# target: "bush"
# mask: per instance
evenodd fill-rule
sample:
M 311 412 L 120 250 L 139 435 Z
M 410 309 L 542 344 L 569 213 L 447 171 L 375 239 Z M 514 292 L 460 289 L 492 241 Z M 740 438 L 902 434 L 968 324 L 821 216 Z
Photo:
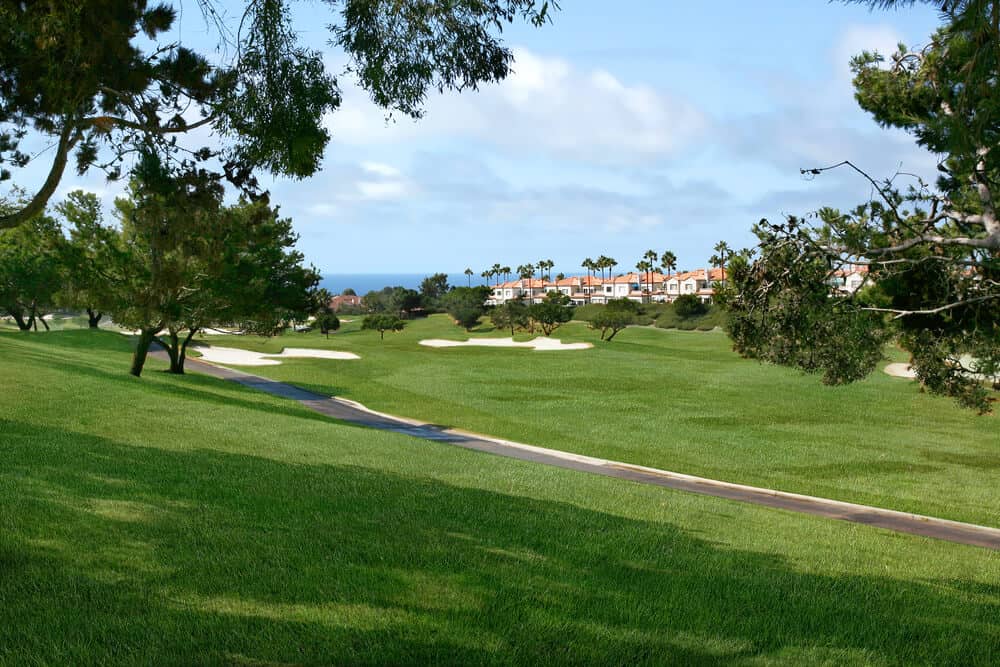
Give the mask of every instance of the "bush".
M 703 302 L 696 296 L 692 294 L 687 294 L 678 297 L 673 303 L 673 308 L 677 315 L 682 318 L 689 318 L 698 315 L 702 315 L 708 312 L 708 305 Z
M 701 314 L 684 317 L 679 314 L 673 304 L 668 304 L 656 319 L 656 326 L 660 328 L 671 329 L 708 331 L 718 327 L 725 327 L 726 313 L 722 307 L 715 305 L 703 304 L 705 311 Z

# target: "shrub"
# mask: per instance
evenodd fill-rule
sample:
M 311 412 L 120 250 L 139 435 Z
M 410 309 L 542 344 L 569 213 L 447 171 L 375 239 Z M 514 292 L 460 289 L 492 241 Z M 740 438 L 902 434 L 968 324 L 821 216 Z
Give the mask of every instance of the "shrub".
M 687 294 L 678 297 L 673 303 L 674 310 L 679 317 L 686 318 L 707 313 L 708 309 L 708 305 L 701 301 L 697 296 L 691 294 Z

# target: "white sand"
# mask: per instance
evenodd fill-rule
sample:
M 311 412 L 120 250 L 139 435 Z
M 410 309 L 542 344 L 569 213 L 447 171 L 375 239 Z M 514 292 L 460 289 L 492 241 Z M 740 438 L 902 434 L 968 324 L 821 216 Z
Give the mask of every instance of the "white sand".
M 884 372 L 892 376 L 912 379 L 916 379 L 916 373 L 908 363 L 890 363 L 884 368 Z M 966 376 L 974 379 L 996 383 L 1000 381 L 1000 376 L 990 376 L 983 374 L 970 372 L 965 374 Z M 961 358 L 961 362 L 963 366 L 968 367 L 972 366 L 975 362 L 973 358 L 964 354 Z
M 913 379 L 917 378 L 915 372 L 909 364 L 905 363 L 890 363 L 884 368 L 884 372 L 892 376 Z
M 499 347 L 516 348 L 527 348 L 539 351 L 556 351 L 589 349 L 594 346 L 590 343 L 562 343 L 560 339 L 556 339 L 544 337 L 538 337 L 530 341 L 522 342 L 516 342 L 511 338 L 484 338 L 470 339 L 466 341 L 458 341 L 438 339 L 420 340 L 420 345 L 438 348 L 460 347 L 467 346 Z
M 286 348 L 279 354 L 269 354 L 234 348 L 203 345 L 199 345 L 194 348 L 201 354 L 201 358 L 207 361 L 215 363 L 246 366 L 261 366 L 280 365 L 282 362 L 276 358 L 312 358 L 346 360 L 361 359 L 358 355 L 347 352 L 315 349 L 297 348 Z

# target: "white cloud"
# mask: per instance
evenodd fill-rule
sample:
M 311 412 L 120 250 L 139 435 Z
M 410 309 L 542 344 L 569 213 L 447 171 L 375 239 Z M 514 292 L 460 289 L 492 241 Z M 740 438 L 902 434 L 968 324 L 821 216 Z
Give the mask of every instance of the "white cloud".
M 416 123 L 404 118 L 387 123 L 383 112 L 368 101 L 364 93 L 356 89 L 347 91 L 343 107 L 328 120 L 335 142 L 364 145 L 392 143 L 437 138 L 464 138 L 521 150 L 540 151 L 560 157 L 618 164 L 642 162 L 673 154 L 702 133 L 709 124 L 705 115 L 691 104 L 645 84 L 627 84 L 606 70 L 583 71 L 564 60 L 540 56 L 524 49 L 515 49 L 513 72 L 503 83 L 484 87 L 480 91 L 431 97 L 428 101 L 426 116 Z
M 398 199 L 408 195 L 409 189 L 406 183 L 399 181 L 358 181 L 355 185 L 360 196 L 365 199 L 377 200 L 394 199 Z
M 383 163 L 368 161 L 362 161 L 360 167 L 366 172 L 380 176 L 392 178 L 396 178 L 401 176 L 401 172 L 394 167 Z

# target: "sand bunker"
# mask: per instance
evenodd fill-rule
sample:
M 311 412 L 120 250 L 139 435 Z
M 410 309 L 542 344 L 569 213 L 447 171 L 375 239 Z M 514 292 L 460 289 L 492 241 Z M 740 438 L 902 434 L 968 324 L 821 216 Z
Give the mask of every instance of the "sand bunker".
M 522 342 L 516 342 L 511 338 L 477 338 L 464 341 L 458 341 L 438 339 L 420 340 L 420 345 L 438 348 L 473 346 L 491 347 L 524 348 L 533 349 L 537 351 L 554 351 L 590 349 L 594 346 L 590 343 L 562 343 L 560 339 L 538 337 L 530 341 Z
M 905 363 L 889 363 L 884 369 L 885 373 L 892 376 L 913 379 L 917 378 L 915 372 L 909 364 Z
M 892 376 L 912 379 L 916 379 L 916 372 L 908 363 L 890 363 L 884 368 L 884 372 Z M 1000 383 L 1000 375 L 996 376 L 991 376 L 979 373 L 966 372 L 964 375 L 970 378 L 993 383 Z M 963 366 L 968 367 L 974 366 L 976 362 L 971 356 L 963 355 L 960 359 Z
M 318 349 L 296 348 L 286 348 L 279 354 L 269 354 L 234 348 L 199 345 L 194 348 L 201 354 L 201 358 L 210 362 L 223 364 L 247 366 L 262 366 L 279 365 L 283 363 L 277 358 L 311 358 L 345 360 L 361 359 L 358 355 L 352 353 Z

